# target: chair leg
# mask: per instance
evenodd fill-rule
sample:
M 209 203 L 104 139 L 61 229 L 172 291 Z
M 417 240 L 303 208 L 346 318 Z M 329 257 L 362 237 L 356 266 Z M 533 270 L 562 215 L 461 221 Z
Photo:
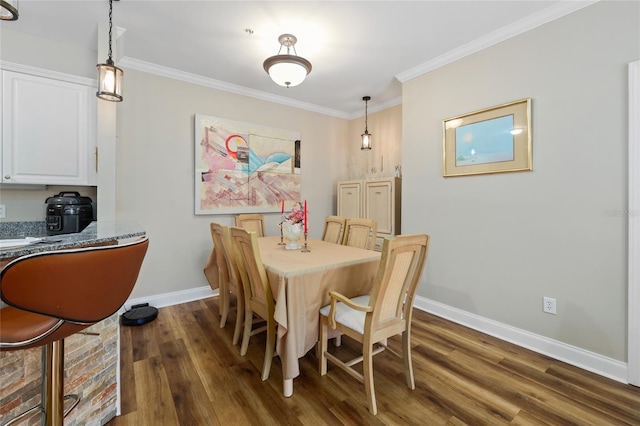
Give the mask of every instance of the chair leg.
M 63 426 L 64 408 L 63 381 L 64 375 L 64 340 L 59 340 L 47 345 L 46 366 L 45 365 L 46 377 L 46 393 L 45 410 L 46 424 L 49 426 Z
M 377 415 L 377 406 L 376 402 L 373 378 L 373 350 L 372 343 L 366 339 L 363 345 L 363 372 L 366 394 L 369 406 L 369 409 L 372 415 Z
M 230 302 L 229 301 L 229 294 L 228 290 L 225 285 L 221 284 L 219 288 L 219 295 L 220 309 L 221 317 L 220 328 L 224 328 L 226 324 L 227 316 L 228 318 L 229 306 Z
M 328 329 L 327 318 L 323 315 L 320 316 L 319 333 L 318 352 L 317 356 L 319 361 L 319 371 L 321 376 L 327 375 L 327 359 L 326 354 L 328 343 L 327 345 L 328 337 Z
M 243 296 L 238 294 L 236 304 L 237 304 L 236 309 L 236 320 L 233 338 L 233 345 L 239 344 L 240 337 L 242 332 L 242 328 L 244 324 L 245 307 L 244 306 L 244 300 Z
M 267 320 L 267 339 L 265 351 L 265 356 L 263 364 L 262 375 L 262 380 L 264 381 L 268 379 L 269 375 L 275 348 L 275 336 L 276 332 L 275 321 L 272 317 L 271 319 Z
M 415 384 L 412 366 L 411 350 L 410 339 L 410 331 L 407 325 L 407 329 L 402 333 L 403 356 L 403 360 L 407 385 L 410 389 L 415 390 Z
M 245 302 L 244 326 L 244 330 L 240 354 L 241 352 L 241 356 L 245 356 L 247 352 L 250 338 L 253 320 L 253 314 L 249 306 L 249 302 L 248 304 L 246 299 Z

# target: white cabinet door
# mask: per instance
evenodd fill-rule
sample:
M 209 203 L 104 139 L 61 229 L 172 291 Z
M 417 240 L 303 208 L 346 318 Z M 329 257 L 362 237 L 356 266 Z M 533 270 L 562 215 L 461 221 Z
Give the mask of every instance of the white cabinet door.
M 337 206 L 337 215 L 349 218 L 357 218 L 361 217 L 362 209 L 361 211 L 362 197 L 362 185 L 361 181 L 346 181 L 338 183 Z
M 365 181 L 365 193 L 364 198 L 365 202 L 364 209 L 364 217 L 372 219 L 377 222 L 377 233 L 393 234 L 393 201 L 392 192 L 393 186 L 391 180 L 383 180 L 381 181 Z
M 2 167 L 1 179 L 3 183 L 74 185 L 92 185 L 94 180 L 95 118 L 95 102 L 92 101 L 94 89 L 86 85 L 4 70 L 2 74 Z
M 390 177 L 359 181 L 348 181 L 338 182 L 337 188 L 338 192 L 337 215 L 349 218 L 369 218 L 377 221 L 377 235 L 375 250 L 380 251 L 382 247 L 383 238 L 401 234 L 401 200 L 402 184 L 401 178 Z

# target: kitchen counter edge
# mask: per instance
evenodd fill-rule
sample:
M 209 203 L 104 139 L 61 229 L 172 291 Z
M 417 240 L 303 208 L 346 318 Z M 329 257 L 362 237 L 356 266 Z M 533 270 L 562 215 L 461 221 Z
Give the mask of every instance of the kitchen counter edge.
M 135 221 L 118 221 L 108 222 L 94 221 L 87 226 L 84 230 L 78 233 L 56 235 L 44 237 L 41 241 L 25 246 L 0 250 L 0 260 L 7 260 L 23 256 L 34 253 L 56 250 L 68 249 L 120 240 L 144 236 L 146 233 Z

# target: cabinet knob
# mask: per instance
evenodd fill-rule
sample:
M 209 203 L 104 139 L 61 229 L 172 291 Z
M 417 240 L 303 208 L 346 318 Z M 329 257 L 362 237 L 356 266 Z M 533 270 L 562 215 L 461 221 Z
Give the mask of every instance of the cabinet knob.
M 5 174 L 4 179 L 8 179 L 6 180 L 10 179 L 10 175 L 6 175 Z

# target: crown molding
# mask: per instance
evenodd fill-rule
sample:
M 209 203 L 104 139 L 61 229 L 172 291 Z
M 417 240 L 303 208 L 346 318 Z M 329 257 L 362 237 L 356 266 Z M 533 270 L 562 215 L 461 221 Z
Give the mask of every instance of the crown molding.
M 314 112 L 326 115 L 345 119 L 349 119 L 349 114 L 338 110 L 321 107 L 310 103 L 302 102 L 256 90 L 213 79 L 151 63 L 125 56 L 118 61 L 118 66 L 132 69 L 198 85 L 267 101 Z
M 564 0 L 539 12 L 522 19 L 455 49 L 447 52 L 429 61 L 396 75 L 395 78 L 402 83 L 451 63 L 521 34 L 596 3 L 602 0 L 572 1 Z
M 97 79 L 93 79 L 65 73 L 40 68 L 16 63 L 5 61 L 0 61 L 0 69 L 14 72 L 18 72 L 37 76 L 47 78 L 85 85 L 97 88 Z
M 371 106 L 368 107 L 369 114 L 377 112 L 402 104 L 402 96 L 399 96 L 382 103 L 376 104 L 373 107 Z M 346 118 L 352 120 L 357 118 L 364 117 L 364 108 L 362 111 L 358 111 L 351 114 Z

